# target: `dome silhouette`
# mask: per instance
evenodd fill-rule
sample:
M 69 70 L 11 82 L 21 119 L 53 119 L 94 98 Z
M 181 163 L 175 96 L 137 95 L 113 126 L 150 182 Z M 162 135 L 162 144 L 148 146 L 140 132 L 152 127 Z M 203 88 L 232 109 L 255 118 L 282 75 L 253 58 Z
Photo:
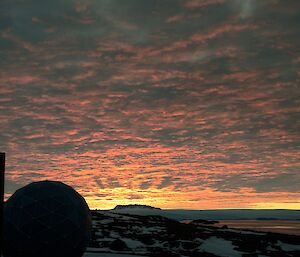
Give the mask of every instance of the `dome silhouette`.
M 4 257 L 82 257 L 90 238 L 91 226 L 91 216 L 89 208 L 83 197 L 71 187 L 61 182 L 49 181 L 43 181 L 39 182 L 34 182 L 16 191 L 7 201 L 4 208 Z

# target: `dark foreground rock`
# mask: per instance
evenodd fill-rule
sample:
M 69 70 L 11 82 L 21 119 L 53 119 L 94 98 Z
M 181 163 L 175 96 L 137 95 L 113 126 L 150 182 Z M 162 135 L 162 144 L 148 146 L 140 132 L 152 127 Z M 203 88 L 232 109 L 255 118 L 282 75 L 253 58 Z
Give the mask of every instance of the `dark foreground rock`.
M 282 234 L 233 229 L 224 227 L 220 228 L 214 226 L 208 222 L 200 221 L 187 224 L 159 216 L 143 216 L 115 213 L 111 211 L 92 211 L 93 223 L 93 234 L 90 246 L 90 250 L 101 252 L 126 253 L 157 257 L 178 257 L 182 256 L 197 257 L 212 257 L 216 256 L 229 257 L 263 257 L 267 256 L 282 257 L 293 257 L 300 256 L 300 237 Z

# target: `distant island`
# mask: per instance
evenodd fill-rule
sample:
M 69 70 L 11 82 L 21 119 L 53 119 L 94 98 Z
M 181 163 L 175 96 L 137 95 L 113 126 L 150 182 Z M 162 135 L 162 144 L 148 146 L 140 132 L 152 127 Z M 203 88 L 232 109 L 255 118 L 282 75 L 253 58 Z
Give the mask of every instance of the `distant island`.
M 128 204 L 130 205 L 117 205 L 113 210 L 131 209 L 145 209 L 158 210 L 162 210 L 159 208 L 153 207 L 148 205 L 132 204 Z

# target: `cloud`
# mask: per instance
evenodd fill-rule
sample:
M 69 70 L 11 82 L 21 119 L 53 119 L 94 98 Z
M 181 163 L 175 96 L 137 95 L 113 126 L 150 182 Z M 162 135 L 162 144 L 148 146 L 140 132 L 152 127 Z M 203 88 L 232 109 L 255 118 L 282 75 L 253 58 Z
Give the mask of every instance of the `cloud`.
M 145 190 L 149 188 L 150 188 L 151 184 L 151 182 L 149 181 L 145 181 L 140 184 L 140 189 Z
M 188 8 L 202 8 L 210 5 L 221 4 L 225 2 L 225 0 L 199 0 L 201 1 L 193 0 L 187 0 L 186 2 L 185 0 L 184 6 Z
M 258 1 L 254 0 L 246 0 L 242 1 L 240 0 L 236 0 L 235 3 L 239 9 L 240 11 L 240 17 L 243 19 L 251 17 L 254 13 L 255 12 L 255 8 L 257 4 Z
M 142 202 L 166 207 L 198 208 L 247 207 L 270 201 L 278 203 L 300 198 L 296 186 L 299 163 L 299 127 L 297 122 L 299 109 L 299 61 L 297 41 L 298 36 L 297 2 L 287 6 L 283 1 L 270 1 L 262 3 L 258 1 L 120 1 L 33 1 L 4 1 L 2 5 L 0 45 L 4 46 L 0 62 L 0 138 L 3 151 L 8 152 L 6 196 L 10 195 L 16 188 L 32 181 L 44 179 L 61 180 L 73 186 L 85 196 L 93 207 L 110 207 L 121 202 L 143 199 Z
M 174 179 L 172 176 L 165 176 L 167 177 L 163 177 L 163 179 L 157 187 L 159 189 L 161 189 L 169 186 L 173 184 L 172 183 Z

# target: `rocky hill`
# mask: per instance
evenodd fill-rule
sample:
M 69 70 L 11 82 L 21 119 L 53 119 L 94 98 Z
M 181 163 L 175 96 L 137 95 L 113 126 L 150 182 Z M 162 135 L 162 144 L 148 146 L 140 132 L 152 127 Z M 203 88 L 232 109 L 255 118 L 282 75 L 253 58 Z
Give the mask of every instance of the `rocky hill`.
M 115 213 L 111 211 L 92 211 L 93 223 L 93 235 L 88 251 L 92 252 L 134 254 L 142 256 L 163 257 L 214 257 L 218 256 L 225 257 L 264 257 L 268 256 L 289 257 L 300 256 L 300 237 L 281 234 L 258 232 L 234 229 L 225 227 L 221 228 L 217 228 L 211 224 L 201 221 L 185 224 L 174 220 L 159 216 L 140 216 L 136 215 Z
M 159 208 L 153 207 L 148 205 L 132 204 L 128 204 L 130 205 L 118 205 L 112 210 L 117 210 L 132 209 L 141 209 L 156 210 L 162 210 Z

